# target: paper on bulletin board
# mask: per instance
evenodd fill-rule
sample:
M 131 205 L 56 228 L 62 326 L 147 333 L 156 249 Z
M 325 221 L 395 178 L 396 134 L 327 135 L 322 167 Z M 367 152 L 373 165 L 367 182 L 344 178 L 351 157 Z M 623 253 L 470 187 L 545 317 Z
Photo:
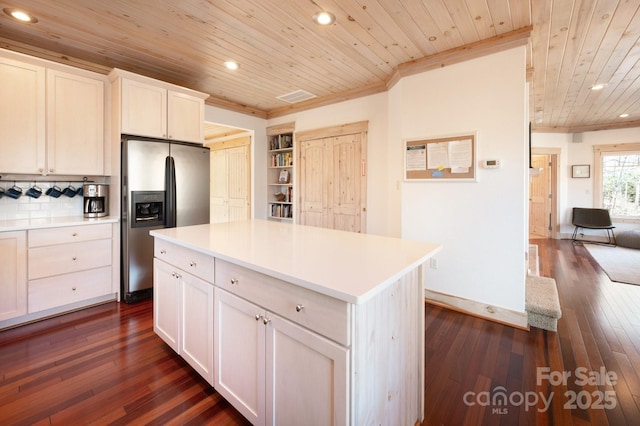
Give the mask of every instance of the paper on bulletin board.
M 468 173 L 472 160 L 472 144 L 470 139 L 465 140 L 453 141 L 448 142 L 449 165 L 452 173 Z
M 407 146 L 406 151 L 406 171 L 424 171 L 427 169 L 426 160 L 426 145 L 414 145 L 412 146 Z
M 438 143 L 434 143 L 428 144 L 427 149 L 427 156 L 428 160 L 427 169 L 435 169 L 446 168 L 450 167 L 449 163 L 448 142 L 440 142 Z

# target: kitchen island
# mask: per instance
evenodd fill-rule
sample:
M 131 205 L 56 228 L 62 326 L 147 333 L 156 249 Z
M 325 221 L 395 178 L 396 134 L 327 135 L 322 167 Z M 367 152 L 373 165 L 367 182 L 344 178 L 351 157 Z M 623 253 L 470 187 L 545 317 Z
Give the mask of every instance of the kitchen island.
M 424 265 L 441 247 L 435 244 L 258 220 L 154 230 L 154 330 L 240 412 L 254 424 L 376 424 L 413 425 L 424 418 Z

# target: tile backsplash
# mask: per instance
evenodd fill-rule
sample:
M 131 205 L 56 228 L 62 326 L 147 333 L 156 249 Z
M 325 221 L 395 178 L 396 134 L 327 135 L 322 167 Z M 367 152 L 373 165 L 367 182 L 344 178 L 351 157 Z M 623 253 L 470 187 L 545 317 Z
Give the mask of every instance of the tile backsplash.
M 83 197 L 81 194 L 70 197 L 63 195 L 57 198 L 46 195 L 46 190 L 55 185 L 64 190 L 67 186 L 71 185 L 75 188 L 82 188 L 82 182 L 37 182 L 36 184 L 42 191 L 42 195 L 38 198 L 34 198 L 26 195 L 28 189 L 34 185 L 33 181 L 27 182 L 16 181 L 15 185 L 22 188 L 22 195 L 16 199 L 10 197 L 5 193 L 0 199 L 0 220 L 30 219 L 56 217 L 82 216 L 83 212 Z M 6 191 L 14 185 L 14 181 L 0 181 L 0 187 Z

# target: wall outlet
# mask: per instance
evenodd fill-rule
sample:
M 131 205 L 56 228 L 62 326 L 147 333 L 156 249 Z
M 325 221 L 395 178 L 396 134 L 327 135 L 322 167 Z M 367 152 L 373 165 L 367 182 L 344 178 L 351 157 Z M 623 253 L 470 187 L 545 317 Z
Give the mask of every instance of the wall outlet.
M 430 268 L 433 269 L 438 269 L 438 262 L 437 258 L 430 258 Z

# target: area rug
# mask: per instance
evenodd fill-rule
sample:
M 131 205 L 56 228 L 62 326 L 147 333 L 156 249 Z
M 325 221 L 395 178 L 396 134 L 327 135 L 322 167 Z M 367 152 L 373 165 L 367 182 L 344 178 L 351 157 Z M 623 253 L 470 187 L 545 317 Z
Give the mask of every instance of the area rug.
M 640 250 L 616 246 L 614 247 L 591 244 L 584 244 L 585 247 L 609 277 L 613 281 L 631 284 L 640 285 Z

